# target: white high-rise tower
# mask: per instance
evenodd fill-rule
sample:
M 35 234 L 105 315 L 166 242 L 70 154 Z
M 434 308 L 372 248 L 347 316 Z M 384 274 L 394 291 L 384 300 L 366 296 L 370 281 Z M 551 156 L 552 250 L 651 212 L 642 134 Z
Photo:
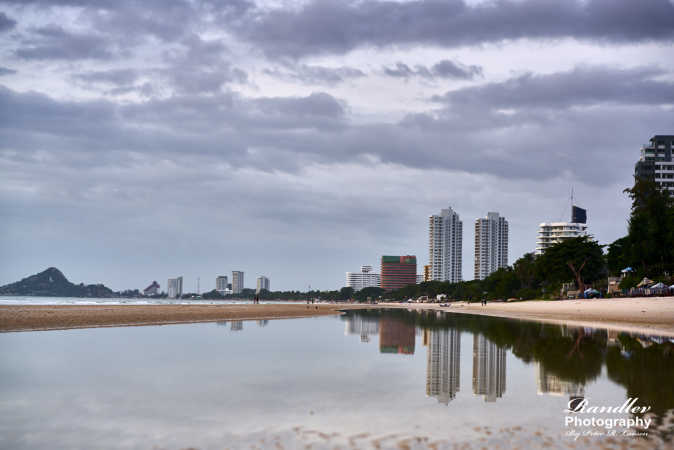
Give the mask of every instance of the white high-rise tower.
M 486 218 L 479 218 L 475 220 L 475 256 L 474 279 L 484 280 L 488 275 L 502 267 L 506 267 L 508 263 L 508 222 L 504 217 L 500 217 L 498 212 L 489 212 Z
M 450 207 L 446 209 L 442 209 L 440 215 L 431 215 L 429 218 L 429 259 L 431 267 L 431 279 L 435 281 L 448 281 L 454 283 L 462 280 L 462 224 L 458 214 Z

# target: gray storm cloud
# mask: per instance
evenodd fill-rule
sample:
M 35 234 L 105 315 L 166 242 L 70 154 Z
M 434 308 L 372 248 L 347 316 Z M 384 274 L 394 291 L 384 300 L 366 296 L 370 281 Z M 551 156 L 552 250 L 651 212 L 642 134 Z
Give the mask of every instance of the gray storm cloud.
M 461 1 L 358 2 L 329 0 L 273 6 L 244 1 L 0 1 L 0 171 L 4 183 L 0 183 L 0 248 L 12 261 L 0 263 L 0 285 L 55 265 L 79 280 L 110 283 L 116 289 L 142 287 L 149 280 L 179 275 L 207 278 L 238 268 L 270 276 L 276 288 L 340 288 L 344 271 L 375 263 L 382 253 L 412 253 L 426 261 L 426 217 L 449 204 L 459 211 L 466 225 L 489 210 L 500 210 L 511 222 L 511 261 L 533 248 L 537 222 L 566 217 L 564 205 L 572 184 L 592 214 L 592 231 L 603 244 L 622 235 L 629 206 L 621 191 L 629 185 L 639 146 L 652 135 L 674 133 L 674 79 L 669 55 L 674 37 L 674 7 L 671 1 L 494 1 L 471 4 Z M 463 249 L 467 279 L 473 250 L 467 246 Z

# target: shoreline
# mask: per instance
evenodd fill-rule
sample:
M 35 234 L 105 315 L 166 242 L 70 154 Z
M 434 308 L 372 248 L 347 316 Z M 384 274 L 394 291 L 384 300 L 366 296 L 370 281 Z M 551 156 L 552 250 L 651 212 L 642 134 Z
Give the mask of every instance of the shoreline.
M 445 308 L 437 304 L 381 304 L 376 306 L 425 310 L 434 310 L 453 313 L 481 315 L 564 325 L 617 330 L 640 334 L 655 334 L 663 336 L 674 337 L 674 297 L 641 297 L 637 298 L 624 298 L 581 300 L 557 300 L 553 301 L 533 300 L 509 303 L 493 302 L 483 306 L 479 303 L 456 302 Z
M 674 337 L 674 297 L 657 297 L 653 298 L 634 298 L 546 301 L 526 301 L 511 303 L 489 303 L 485 306 L 475 303 L 455 302 L 446 307 L 431 303 L 417 303 L 343 304 L 296 304 L 156 305 L 0 305 L 0 332 L 64 330 L 103 327 L 165 325 L 239 320 L 267 320 L 339 315 L 348 310 L 394 308 L 482 315 L 566 325 L 613 329 L 637 333 Z

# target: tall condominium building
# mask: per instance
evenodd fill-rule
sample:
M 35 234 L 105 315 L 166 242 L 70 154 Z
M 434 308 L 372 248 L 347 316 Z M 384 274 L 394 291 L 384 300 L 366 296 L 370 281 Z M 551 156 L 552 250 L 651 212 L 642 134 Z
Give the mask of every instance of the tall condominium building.
M 450 208 L 442 209 L 440 215 L 431 215 L 429 218 L 429 259 L 431 267 L 431 276 L 433 281 L 441 281 L 458 282 L 462 280 L 462 223 L 457 213 Z
M 641 155 L 639 160 L 635 166 L 635 176 L 652 180 L 662 189 L 667 189 L 674 194 L 674 161 L 671 156 L 674 150 L 674 135 L 655 135 L 649 140 L 649 144 L 643 146 L 641 150 Z
M 504 349 L 496 345 L 481 334 L 474 334 L 473 351 L 473 393 L 476 395 L 483 395 L 486 402 L 492 402 L 501 397 L 505 391 L 506 385 L 506 354 Z
M 244 272 L 240 271 L 233 271 L 232 274 L 232 293 L 235 294 L 240 294 L 242 291 L 244 287 Z
M 565 240 L 587 235 L 587 211 L 584 209 L 572 204 L 571 215 L 572 222 L 562 222 L 540 223 L 539 228 L 535 254 L 540 255 L 548 248 Z
M 427 354 L 427 366 L 426 395 L 437 398 L 438 402 L 446 404 L 455 397 L 460 388 L 460 350 L 461 344 L 460 337 L 460 333 L 458 329 L 447 329 L 435 330 L 429 330 Z
M 181 276 L 176 278 L 168 279 L 167 285 L 168 297 L 171 298 L 178 298 L 182 296 L 183 288 L 183 277 Z
M 381 283 L 380 274 L 372 272 L 373 268 L 369 265 L 362 265 L 360 272 L 346 272 L 346 287 L 352 287 L 355 292 L 367 287 L 380 287 Z
M 487 218 L 479 218 L 475 220 L 475 256 L 474 279 L 484 280 L 488 275 L 502 267 L 506 267 L 508 262 L 508 222 L 504 217 L 500 217 L 498 212 L 488 212 Z
M 382 256 L 381 261 L 381 287 L 386 290 L 392 290 L 401 288 L 408 285 L 416 284 L 416 256 Z
M 228 290 L 228 277 L 226 276 L 217 276 L 216 279 L 216 291 L 222 293 Z
M 270 291 L 270 279 L 264 276 L 259 276 L 257 279 L 256 289 L 256 293 L 258 293 L 258 294 L 263 290 Z

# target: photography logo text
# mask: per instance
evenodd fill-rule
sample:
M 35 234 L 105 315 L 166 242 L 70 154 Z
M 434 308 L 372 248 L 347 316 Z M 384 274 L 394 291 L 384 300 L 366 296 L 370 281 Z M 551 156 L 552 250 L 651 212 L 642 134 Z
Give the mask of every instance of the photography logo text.
M 647 436 L 652 419 L 643 417 L 652 408 L 647 405 L 639 405 L 638 398 L 629 398 L 621 405 L 615 406 L 591 405 L 588 398 L 574 398 L 570 399 L 564 412 L 566 414 L 564 419 L 565 435 L 577 439 L 581 436 L 592 436 L 596 437 L 609 436 L 626 436 L 643 437 Z

